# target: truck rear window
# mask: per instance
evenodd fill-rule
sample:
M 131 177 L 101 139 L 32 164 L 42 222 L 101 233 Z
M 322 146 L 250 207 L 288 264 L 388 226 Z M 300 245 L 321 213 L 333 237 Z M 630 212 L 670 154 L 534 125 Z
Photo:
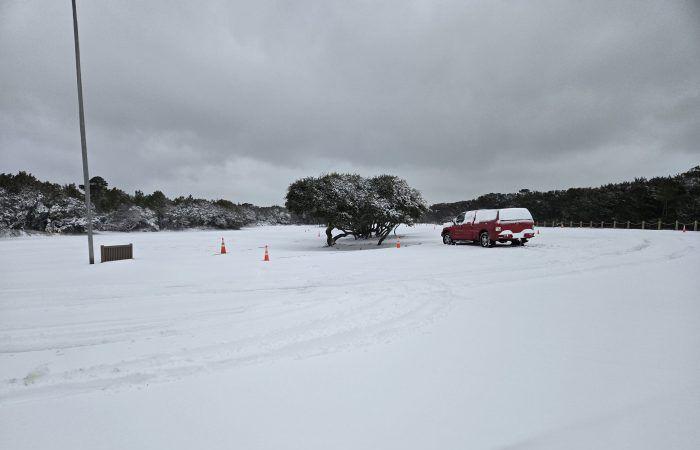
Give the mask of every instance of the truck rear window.
M 497 216 L 498 210 L 492 209 L 486 209 L 484 210 L 477 210 L 476 213 L 475 223 L 479 223 L 484 222 L 491 221 L 495 220 Z
M 532 221 L 533 219 L 528 209 L 524 208 L 506 208 L 499 211 L 499 220 L 504 221 L 508 221 L 527 220 Z

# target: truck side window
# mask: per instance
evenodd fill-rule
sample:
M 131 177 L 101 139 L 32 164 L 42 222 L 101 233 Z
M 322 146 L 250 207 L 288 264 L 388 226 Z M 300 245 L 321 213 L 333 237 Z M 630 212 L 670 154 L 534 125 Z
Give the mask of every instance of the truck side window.
M 463 212 L 456 217 L 455 223 L 460 224 L 464 222 L 465 217 L 465 213 Z
M 475 215 L 475 211 L 467 211 L 465 214 L 465 222 L 468 223 L 472 223 Z

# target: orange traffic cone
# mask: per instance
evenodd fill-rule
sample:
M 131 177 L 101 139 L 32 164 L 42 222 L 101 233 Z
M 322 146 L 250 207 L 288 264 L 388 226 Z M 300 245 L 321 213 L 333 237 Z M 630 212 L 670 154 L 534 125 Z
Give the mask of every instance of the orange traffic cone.
M 397 248 L 401 248 L 400 237 L 397 237 L 396 249 Z
M 221 245 L 220 254 L 225 254 L 227 253 L 226 248 L 224 243 L 224 239 L 222 236 Z
M 265 249 L 263 261 L 270 261 L 269 256 L 268 247 L 266 244 Z

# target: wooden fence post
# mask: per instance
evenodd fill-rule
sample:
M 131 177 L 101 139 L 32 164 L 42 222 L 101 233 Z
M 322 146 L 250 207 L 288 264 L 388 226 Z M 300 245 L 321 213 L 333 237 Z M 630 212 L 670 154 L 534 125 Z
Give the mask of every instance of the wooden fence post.
M 642 220 L 641 225 L 641 229 L 644 230 L 645 228 L 645 222 L 646 221 Z
M 593 227 L 593 223 L 591 220 L 589 226 L 591 228 Z
M 662 223 L 660 218 L 658 221 L 658 230 L 661 230 Z
M 677 219 L 675 222 L 675 229 L 677 232 L 678 228 L 678 225 L 679 223 Z
M 615 230 L 616 226 L 616 220 L 614 220 L 613 223 L 613 227 Z
M 573 221 L 570 221 L 570 228 L 574 227 L 573 226 Z
M 601 228 L 604 228 L 604 221 L 601 221 Z
M 627 229 L 631 228 L 630 227 L 630 221 L 627 221 Z
M 696 219 L 694 222 L 694 231 L 698 231 L 698 222 Z
M 582 228 L 582 223 L 584 222 L 580 221 L 579 227 Z

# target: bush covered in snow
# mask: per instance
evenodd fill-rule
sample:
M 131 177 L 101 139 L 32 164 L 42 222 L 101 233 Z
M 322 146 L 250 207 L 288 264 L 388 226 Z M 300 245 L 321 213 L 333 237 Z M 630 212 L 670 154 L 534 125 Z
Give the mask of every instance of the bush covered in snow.
M 150 209 L 134 205 L 124 205 L 107 216 L 101 229 L 112 231 L 134 231 L 138 230 L 151 231 L 158 231 L 160 228 L 159 221 L 156 212 Z
M 302 217 L 309 221 L 320 221 L 326 225 L 327 245 L 332 246 L 340 238 L 350 235 L 359 238 L 378 237 L 378 246 L 398 224 L 412 225 L 427 211 L 427 207 L 420 193 L 408 185 L 405 180 L 391 175 L 383 175 L 371 178 L 365 178 L 355 174 L 343 174 L 334 173 L 317 177 L 309 177 L 298 180 L 289 186 L 285 204 L 289 211 Z M 333 229 L 341 230 L 339 234 L 333 235 Z
M 62 233 L 80 233 L 85 231 L 87 222 L 84 216 L 85 206 L 83 202 L 75 198 L 66 196 L 50 196 L 31 188 L 26 188 L 13 193 L 0 186 L 0 230 L 32 230 Z M 93 223 L 97 229 L 102 217 L 96 213 Z

